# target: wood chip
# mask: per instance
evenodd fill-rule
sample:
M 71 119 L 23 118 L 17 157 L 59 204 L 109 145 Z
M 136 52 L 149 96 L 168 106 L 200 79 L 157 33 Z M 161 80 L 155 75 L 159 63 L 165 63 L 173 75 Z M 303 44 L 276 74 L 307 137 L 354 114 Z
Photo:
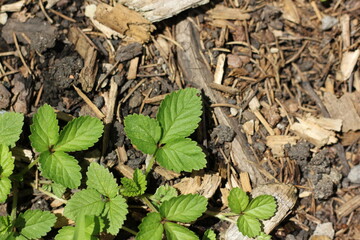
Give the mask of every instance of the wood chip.
M 298 139 L 298 137 L 285 135 L 275 135 L 273 136 L 267 136 L 266 139 L 266 145 L 271 148 L 271 151 L 274 156 L 280 157 L 284 157 L 284 147 L 286 144 L 295 145 Z
M 297 7 L 294 1 L 292 0 L 284 0 L 283 3 L 284 4 L 283 9 L 283 17 L 288 20 L 297 24 L 300 24 L 300 15 L 299 15 Z
M 246 13 L 244 13 L 241 9 L 235 8 L 229 8 L 222 5 L 216 5 L 216 7 L 208 12 L 211 18 L 218 19 L 239 20 L 246 20 L 250 19 L 250 14 Z
M 120 4 L 117 4 L 113 7 L 103 3 L 97 5 L 95 16 L 95 20 L 99 21 L 102 24 L 123 35 L 127 36 L 126 40 L 131 41 L 135 41 L 141 43 L 147 42 L 150 38 L 151 32 L 156 29 L 151 23 L 137 12 L 126 7 Z
M 156 166 L 154 170 L 154 172 L 155 172 L 160 175 L 162 176 L 167 180 L 171 180 L 177 178 L 178 178 L 182 175 L 178 173 L 176 173 L 174 172 L 166 169 L 160 166 Z
M 360 49 L 355 50 L 357 51 L 349 51 L 344 53 L 341 61 L 341 65 L 340 67 L 343 79 L 341 80 L 345 81 L 350 78 L 351 75 L 355 67 L 360 55 Z
M 347 132 L 351 130 L 355 131 L 360 129 L 360 117 L 355 107 L 359 105 L 358 97 L 360 93 L 356 92 L 351 93 L 345 93 L 342 97 L 338 99 L 334 94 L 328 93 L 324 93 L 324 104 L 331 117 L 335 119 L 339 119 L 343 120 L 343 124 L 342 131 Z
M 339 208 L 335 210 L 335 211 L 337 215 L 339 220 L 340 219 L 348 215 L 357 209 L 360 208 L 360 195 L 358 195 L 356 196 L 342 204 Z
M 221 85 L 224 73 L 224 68 L 226 57 L 226 55 L 225 54 L 221 54 L 218 56 L 216 69 L 214 75 L 214 83 Z

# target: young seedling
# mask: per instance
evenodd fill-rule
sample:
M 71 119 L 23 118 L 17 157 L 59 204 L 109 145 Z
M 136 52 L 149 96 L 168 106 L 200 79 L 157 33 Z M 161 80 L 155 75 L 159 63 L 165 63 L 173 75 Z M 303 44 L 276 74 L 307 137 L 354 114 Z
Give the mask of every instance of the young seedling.
M 125 118 L 125 131 L 128 137 L 136 148 L 147 154 L 153 155 L 152 160 L 147 168 L 146 173 L 148 173 L 153 165 L 154 159 L 163 167 L 176 172 L 198 170 L 204 168 L 206 164 L 205 156 L 200 147 L 193 141 L 187 137 L 194 132 L 198 125 L 202 111 L 201 99 L 199 95 L 199 91 L 193 88 L 188 88 L 182 90 L 176 91 L 165 97 L 159 108 L 156 119 L 153 119 L 147 116 L 136 114 L 130 115 Z

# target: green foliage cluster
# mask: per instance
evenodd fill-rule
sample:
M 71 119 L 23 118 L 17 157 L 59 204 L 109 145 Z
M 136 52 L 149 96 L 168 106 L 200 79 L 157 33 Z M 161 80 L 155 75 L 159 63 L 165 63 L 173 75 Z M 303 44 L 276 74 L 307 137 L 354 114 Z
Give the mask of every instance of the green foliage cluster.
M 14 203 L 11 216 L 0 216 L 0 239 L 10 240 L 37 239 L 46 236 L 56 222 L 56 216 L 48 211 L 28 210 L 17 215 L 16 202 L 16 188 L 21 182 L 25 173 L 38 162 L 42 176 L 50 180 L 43 187 L 42 191 L 65 202 L 64 216 L 74 221 L 76 226 L 66 226 L 60 229 L 54 239 L 59 240 L 77 239 L 90 240 L 98 239 L 99 234 L 105 232 L 116 236 L 122 228 L 136 235 L 137 240 L 145 239 L 162 240 L 164 235 L 168 239 L 199 239 L 194 232 L 183 226 L 197 220 L 206 210 L 208 202 L 206 198 L 198 194 L 179 195 L 176 189 L 168 185 L 158 187 L 154 194 L 147 193 L 147 175 L 152 168 L 155 161 L 165 168 L 176 172 L 198 170 L 206 166 L 205 155 L 195 142 L 188 138 L 196 129 L 202 113 L 201 99 L 198 90 L 191 88 L 174 92 L 167 96 L 161 104 L 156 119 L 136 114 L 125 117 L 125 131 L 134 146 L 143 152 L 153 156 L 145 171 L 135 168 L 132 179 L 124 177 L 120 179 L 120 185 L 110 171 L 94 161 L 87 167 L 86 178 L 82 183 L 81 165 L 69 152 L 86 150 L 94 145 L 102 135 L 103 125 L 99 119 L 86 116 L 72 119 L 61 131 L 53 108 L 46 104 L 39 108 L 33 119 L 30 138 L 31 144 L 38 154 L 38 158 L 19 173 L 14 175 L 14 159 L 9 148 L 14 147 L 21 134 L 24 119 L 23 115 L 15 113 L 0 113 L 0 201 L 5 202 L 13 186 L 14 190 Z M 238 216 L 237 224 L 240 231 L 250 237 L 258 236 L 263 240 L 269 236 L 261 232 L 261 221 L 270 218 L 276 210 L 276 200 L 271 196 L 263 195 L 252 200 L 240 189 L 232 189 L 228 198 L 232 216 Z M 151 211 L 143 219 L 136 232 L 123 226 L 128 211 L 127 198 L 136 198 L 146 204 Z M 210 229 L 203 234 L 203 240 L 216 240 L 216 234 Z M 69 200 L 62 199 L 67 189 L 77 189 Z

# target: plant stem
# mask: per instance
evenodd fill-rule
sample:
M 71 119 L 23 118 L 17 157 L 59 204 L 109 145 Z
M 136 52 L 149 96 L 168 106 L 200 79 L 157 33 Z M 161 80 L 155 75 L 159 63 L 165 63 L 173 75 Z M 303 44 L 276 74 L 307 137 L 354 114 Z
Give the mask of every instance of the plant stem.
M 43 189 L 40 187 L 38 187 L 37 190 L 38 190 L 46 195 L 51 197 L 66 204 L 67 202 L 67 200 L 57 197 L 56 195 Z M 36 187 L 34 183 L 30 183 L 30 184 L 35 190 L 35 186 Z
M 158 212 L 158 211 L 150 201 L 147 197 L 143 196 L 141 196 L 140 199 L 154 212 Z
M 124 226 L 122 226 L 122 228 L 123 230 L 128 232 L 136 236 L 137 234 L 137 232 L 131 229 Z
M 227 217 L 222 214 L 220 214 L 217 212 L 212 211 L 208 210 L 205 213 L 211 216 L 213 216 L 220 219 L 220 220 L 224 220 L 229 222 L 237 224 L 236 223 L 236 221 Z
M 152 156 L 146 169 L 145 173 L 146 177 L 151 170 L 155 162 L 155 155 L 156 151 L 153 156 Z
M 13 181 L 13 199 L 11 213 L 11 219 L 14 221 L 16 218 L 17 209 L 18 193 L 18 183 L 17 181 Z
M 38 157 L 33 161 L 19 173 L 14 176 L 17 177 L 21 177 L 26 173 L 35 165 L 38 163 L 40 158 Z

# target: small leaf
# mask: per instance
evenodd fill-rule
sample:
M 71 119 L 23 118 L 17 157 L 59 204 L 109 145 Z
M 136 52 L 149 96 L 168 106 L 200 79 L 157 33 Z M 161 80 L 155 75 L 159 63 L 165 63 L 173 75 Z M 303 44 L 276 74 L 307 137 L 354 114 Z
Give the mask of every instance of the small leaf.
M 185 223 L 193 221 L 200 217 L 206 210 L 207 204 L 207 199 L 201 195 L 195 194 L 189 194 L 185 195 L 181 195 L 177 197 L 174 197 L 169 200 L 164 202 L 160 207 L 159 211 L 162 217 L 168 220 L 172 221 L 176 221 Z
M 160 214 L 156 212 L 151 212 L 153 213 L 148 213 L 147 215 L 142 221 L 138 228 L 140 230 L 136 236 L 136 240 L 148 240 L 150 235 L 152 240 L 162 240 L 162 237 L 164 229 L 163 225 L 161 223 L 161 218 Z
M 196 142 L 186 138 L 182 139 L 178 139 L 175 141 L 166 143 L 166 145 L 158 149 L 156 153 L 156 159 L 161 166 L 170 170 L 177 172 L 185 171 L 190 172 L 194 170 L 198 170 L 204 168 L 206 164 L 205 154 L 203 153 L 201 148 L 197 146 Z
M 9 216 L 0 216 L 0 236 L 5 233 L 8 232 L 10 232 L 12 227 L 13 227 L 12 224 L 11 217 Z
M 147 186 L 146 176 L 142 173 L 140 169 L 136 169 L 133 174 L 133 179 L 123 178 L 121 180 L 123 187 L 121 190 L 121 193 L 125 196 L 131 197 L 138 196 L 144 194 L 145 191 Z
M 15 223 L 15 227 L 17 228 L 20 233 L 20 235 L 26 238 L 27 239 L 36 239 L 40 238 L 45 235 L 49 232 L 56 221 L 56 216 L 48 211 L 34 210 L 27 210 L 25 213 L 21 213 L 17 218 Z
M 13 147 L 18 140 L 22 131 L 23 121 L 24 121 L 24 117 L 23 115 L 19 113 L 10 112 L 7 112 L 0 114 L 0 144 Z
M 210 229 L 206 230 L 203 236 L 202 240 L 216 240 L 216 235 L 214 231 Z
M 242 189 L 238 188 L 235 188 L 231 189 L 228 199 L 229 206 L 232 212 L 235 213 L 239 214 L 245 210 L 249 203 L 249 197 Z
M 75 193 L 72 197 L 68 202 L 64 209 L 64 216 L 65 216 L 70 219 L 74 220 L 80 215 L 78 214 L 92 215 L 99 216 L 104 209 L 105 204 L 103 201 L 100 193 L 93 189 L 86 189 Z
M 57 152 L 51 153 L 47 151 L 42 153 L 41 152 L 40 157 L 39 161 L 41 165 L 42 174 L 47 178 L 66 187 L 73 188 L 77 188 L 80 184 L 81 179 L 81 175 L 80 171 L 81 169 L 76 159 L 70 155 L 66 153 L 62 152 Z
M 160 143 L 168 143 L 175 139 L 187 137 L 196 129 L 200 120 L 200 116 L 202 113 L 202 108 L 201 99 L 198 95 L 199 91 L 193 88 L 189 88 L 177 91 L 176 91 L 165 97 L 161 104 L 157 115 L 157 119 L 160 123 L 163 130 L 163 134 Z
M 43 152 L 48 150 L 58 141 L 59 135 L 59 129 L 58 122 L 57 118 L 53 108 L 46 104 L 39 108 L 37 112 L 33 117 L 33 124 L 30 126 L 31 134 L 29 137 L 32 147 L 38 152 Z
M 150 197 L 150 199 L 156 207 L 159 207 L 162 202 L 169 200 L 174 197 L 178 196 L 177 190 L 173 187 L 167 184 L 162 186 L 161 186 L 156 190 L 155 194 Z
M 8 177 L 13 173 L 14 165 L 14 160 L 10 151 L 9 150 L 8 146 L 1 144 L 0 145 L 0 177 Z
M 87 186 L 95 189 L 102 194 L 110 198 L 114 197 L 117 195 L 118 191 L 118 186 L 114 177 L 112 173 L 109 172 L 109 170 L 95 162 L 92 162 L 89 167 L 87 173 Z
M 261 231 L 261 225 L 260 221 L 255 218 L 252 217 L 247 215 L 242 215 L 238 218 L 237 223 L 237 225 L 239 230 L 242 234 L 247 236 L 251 238 L 255 237 L 259 235 Z
M 84 232 L 85 234 L 85 238 L 78 238 L 77 239 L 86 240 L 96 240 L 100 239 L 97 236 L 102 230 L 104 227 L 104 223 L 102 219 L 101 221 L 101 218 L 94 216 L 85 215 L 85 228 Z M 75 227 L 71 227 L 67 226 L 59 230 L 58 234 L 56 235 L 55 240 L 63 240 L 76 239 L 74 238 L 76 230 Z M 75 223 L 78 224 L 78 222 Z
M 56 196 L 61 198 L 65 192 L 66 191 L 66 187 L 60 184 L 56 183 L 52 183 L 51 185 L 52 191 Z
M 190 230 L 184 227 L 174 223 L 170 222 L 166 222 L 164 225 L 166 236 L 167 240 L 180 240 L 184 239 L 189 240 L 199 240 L 198 236 L 196 236 L 196 234 Z
M 157 145 L 160 139 L 161 135 L 161 129 L 158 121 L 147 116 L 136 114 L 132 114 L 134 115 L 129 115 L 125 118 L 124 123 L 125 127 L 124 129 L 126 133 L 132 144 L 136 146 L 138 149 L 147 154 L 154 154 L 157 148 Z
M 103 124 L 99 119 L 88 116 L 82 116 L 77 118 L 76 118 L 69 122 L 60 133 L 59 139 L 54 148 L 55 151 L 63 151 L 68 152 L 85 150 L 94 145 L 98 140 L 101 136 L 103 132 Z
M 119 195 L 114 198 L 109 199 L 105 206 L 105 212 L 107 212 L 106 217 L 109 221 L 109 227 L 107 228 L 107 232 L 113 235 L 116 235 L 119 231 L 119 230 L 122 226 L 126 218 L 126 216 L 128 212 L 128 206 L 125 199 L 121 196 Z
M 274 216 L 274 214 L 276 210 L 276 201 L 273 196 L 269 195 L 261 195 L 252 200 L 244 212 L 245 214 L 261 220 L 269 219 L 270 217 Z
M 0 203 L 2 203 L 6 201 L 7 197 L 10 193 L 11 189 L 11 180 L 7 177 L 4 177 L 0 178 Z
M 266 234 L 263 232 L 261 232 L 259 236 L 258 235 L 257 240 L 271 240 L 272 239 L 271 235 Z

